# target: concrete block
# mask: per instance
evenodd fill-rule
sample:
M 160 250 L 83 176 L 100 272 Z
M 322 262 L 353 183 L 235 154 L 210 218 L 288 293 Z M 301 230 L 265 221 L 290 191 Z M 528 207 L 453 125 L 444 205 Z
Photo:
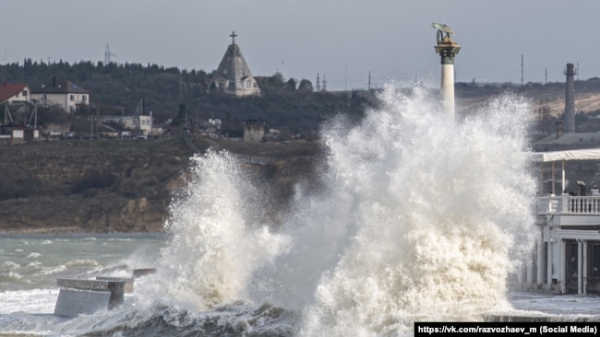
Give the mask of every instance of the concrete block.
M 151 274 L 155 273 L 157 269 L 153 268 L 146 268 L 144 269 L 134 269 L 132 274 L 133 274 L 132 276 L 134 279 L 137 278 Z
M 58 297 L 54 313 L 57 315 L 73 317 L 83 313 L 89 314 L 102 309 L 111 309 L 123 303 L 124 299 L 124 295 L 125 281 L 99 280 L 71 279 L 57 279 L 57 285 L 61 288 Z
M 124 292 L 127 293 L 133 293 L 134 289 L 134 281 L 133 277 L 129 278 L 118 277 L 102 276 L 96 276 L 96 280 L 105 281 L 110 281 L 125 282 L 124 288 Z
M 60 289 L 59 295 L 55 306 L 54 313 L 55 315 L 73 317 L 83 314 L 90 314 L 99 310 L 107 309 L 111 294 L 110 292 L 104 292 L 88 291 L 72 289 Z

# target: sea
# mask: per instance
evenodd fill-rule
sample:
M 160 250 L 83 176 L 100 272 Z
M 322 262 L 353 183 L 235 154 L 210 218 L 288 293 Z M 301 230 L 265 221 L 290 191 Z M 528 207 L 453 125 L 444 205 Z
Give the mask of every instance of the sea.
M 163 233 L 66 234 L 62 235 L 0 234 L 0 336 L 413 336 L 414 321 L 482 321 L 488 313 L 551 315 L 595 315 L 600 309 L 597 298 L 589 296 L 556 296 L 509 292 L 507 282 L 524 263 L 536 240 L 532 209 L 535 199 L 535 180 L 523 153 L 528 151 L 528 132 L 532 106 L 525 98 L 504 94 L 457 122 L 445 115 L 434 90 L 415 86 L 409 93 L 390 85 L 380 94 L 381 106 L 366 111 L 364 119 L 357 123 L 338 116 L 321 125 L 321 140 L 326 148 L 316 170 L 315 182 L 308 186 L 299 181 L 290 207 L 284 218 L 272 223 L 265 210 L 277 204 L 266 187 L 245 170 L 233 153 L 213 150 L 192 157 L 184 188 L 173 195 Z M 116 308 L 70 318 L 53 315 L 59 291 L 56 278 L 94 278 L 99 275 L 129 277 L 133 269 L 156 268 L 158 272 L 135 280 L 135 292 L 125 295 L 125 302 Z

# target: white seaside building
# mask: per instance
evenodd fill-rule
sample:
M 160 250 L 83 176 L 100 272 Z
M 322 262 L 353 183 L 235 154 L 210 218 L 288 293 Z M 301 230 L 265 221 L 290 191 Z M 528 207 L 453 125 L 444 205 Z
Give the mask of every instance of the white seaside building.
M 543 289 L 565 294 L 581 294 L 600 293 L 600 194 L 598 189 L 590 188 L 580 181 L 578 194 L 566 192 L 565 162 L 570 161 L 592 160 L 600 161 L 600 149 L 575 150 L 532 153 L 532 161 L 538 163 L 541 167 L 550 165 L 549 177 L 541 177 L 542 183 L 546 178 L 551 180 L 551 190 L 537 196 L 537 223 L 541 239 L 538 243 L 531 262 L 521 276 L 523 288 L 529 290 Z M 556 179 L 557 169 L 557 162 L 560 166 L 560 178 Z M 556 183 L 560 183 L 560 189 L 557 189 Z

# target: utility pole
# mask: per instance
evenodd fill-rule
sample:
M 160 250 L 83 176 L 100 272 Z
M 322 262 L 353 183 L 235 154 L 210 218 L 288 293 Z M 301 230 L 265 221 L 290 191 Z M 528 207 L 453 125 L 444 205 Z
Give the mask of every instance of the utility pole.
M 345 65 L 345 71 L 344 86 L 344 90 L 346 93 L 347 89 L 347 62 Z
M 183 90 L 184 86 L 183 81 L 183 76 L 182 72 L 180 72 L 179 85 L 179 91 L 180 101 L 183 101 Z
M 7 104 L 4 104 L 4 124 L 8 124 L 8 121 L 9 119 L 11 124 L 14 123 L 12 116 L 10 112 Z
M 521 54 L 521 86 L 525 85 L 524 84 L 524 56 L 525 55 Z
M 369 71 L 368 76 L 368 89 L 370 92 L 371 88 L 371 71 Z
M 576 80 L 579 81 L 579 62 L 577 62 L 576 73 Z
M 32 120 L 33 122 L 34 128 L 37 128 L 37 103 L 33 103 L 33 106 L 32 113 L 29 120 L 29 125 L 32 125 Z
M 547 66 L 545 69 L 545 83 L 544 83 L 546 86 L 547 82 Z
M 99 106 L 100 105 L 96 104 L 96 125 L 95 130 L 97 137 L 98 135 L 98 124 L 100 120 L 99 115 Z

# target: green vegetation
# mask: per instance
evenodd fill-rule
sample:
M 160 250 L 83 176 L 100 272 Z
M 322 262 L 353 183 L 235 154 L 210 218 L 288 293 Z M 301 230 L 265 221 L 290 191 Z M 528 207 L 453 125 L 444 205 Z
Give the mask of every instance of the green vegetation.
M 348 93 L 313 92 L 312 83 L 307 80 L 286 79 L 279 72 L 272 76 L 256 78 L 262 92 L 261 97 L 249 97 L 239 98 L 217 93 L 206 93 L 211 74 L 201 70 L 182 70 L 175 67 L 167 68 L 153 64 L 144 65 L 128 63 L 121 64 L 83 61 L 72 64 L 61 61 L 49 64 L 25 59 L 23 64 L 14 63 L 0 66 L 0 81 L 28 84 L 32 89 L 44 83 L 49 83 L 54 76 L 60 80 L 70 80 L 89 91 L 92 105 L 97 105 L 101 115 L 132 114 L 141 98 L 145 99 L 146 111 L 152 111 L 156 122 L 174 121 L 176 125 L 182 123 L 182 118 L 197 119 L 219 118 L 226 124 L 240 127 L 245 119 L 263 119 L 268 128 L 287 129 L 291 132 L 314 131 L 325 120 L 337 114 L 349 115 L 350 120 L 357 120 L 363 115 L 365 107 L 373 106 L 376 101 L 371 94 L 353 91 Z M 82 117 L 88 115 L 90 110 L 78 112 Z

